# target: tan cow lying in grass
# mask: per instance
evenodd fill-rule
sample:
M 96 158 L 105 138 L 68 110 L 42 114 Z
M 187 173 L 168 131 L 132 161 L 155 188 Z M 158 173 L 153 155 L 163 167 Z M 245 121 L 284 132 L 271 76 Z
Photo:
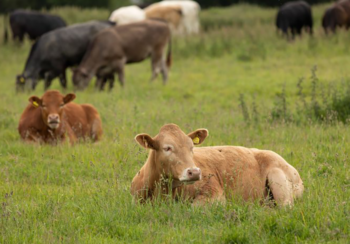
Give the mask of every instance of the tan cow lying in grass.
M 56 143 L 59 141 L 64 141 L 67 134 L 72 144 L 80 138 L 90 138 L 94 141 L 99 140 L 102 135 L 102 123 L 98 112 L 92 105 L 86 104 L 76 104 L 72 102 L 75 98 L 75 94 L 70 93 L 64 96 L 58 91 L 51 90 L 44 93 L 41 99 L 33 95 L 29 99 L 30 104 L 26 108 L 22 114 L 19 124 L 18 129 L 20 135 L 23 140 L 42 143 Z
M 162 127 L 158 135 L 153 138 L 147 134 L 139 134 L 134 138 L 140 145 L 150 150 L 147 161 L 133 179 L 131 187 L 131 192 L 137 200 L 142 202 L 148 199 L 152 199 L 162 194 L 170 194 L 169 187 L 174 198 L 191 199 L 195 204 L 216 201 L 224 202 L 227 197 L 237 197 L 246 200 L 262 200 L 272 198 L 278 205 L 293 205 L 294 198 L 301 197 L 304 189 L 303 183 L 297 170 L 289 164 L 280 156 L 273 151 L 253 149 L 235 146 L 193 147 L 201 144 L 208 135 L 208 131 L 204 129 L 199 129 L 186 135 L 176 124 L 169 124 Z

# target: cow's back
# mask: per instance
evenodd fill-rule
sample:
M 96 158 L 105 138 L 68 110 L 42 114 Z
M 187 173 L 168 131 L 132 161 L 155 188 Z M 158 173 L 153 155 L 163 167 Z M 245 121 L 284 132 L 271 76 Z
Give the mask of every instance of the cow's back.
M 112 23 L 97 21 L 92 21 L 86 23 L 73 25 L 68 27 L 61 28 L 47 33 L 40 37 L 38 41 L 34 44 L 26 62 L 24 74 L 29 77 L 34 76 L 33 78 L 37 78 L 34 74 L 43 70 L 60 70 L 63 68 L 79 64 L 85 53 L 90 42 L 99 31 L 111 27 Z
M 203 180 L 195 183 L 193 187 L 189 187 L 190 190 L 197 189 L 225 189 L 228 194 L 235 196 L 241 196 L 244 200 L 253 199 L 259 199 L 266 194 L 266 184 L 269 172 L 273 169 L 278 169 L 282 170 L 290 181 L 296 185 L 302 185 L 301 179 L 297 170 L 289 164 L 279 155 L 273 151 L 263 150 L 234 146 L 217 146 L 213 147 L 199 147 L 194 149 L 194 158 L 196 166 L 200 168 L 203 176 Z
M 15 25 L 16 26 L 29 35 L 31 39 L 35 39 L 48 32 L 52 30 L 66 26 L 65 22 L 58 16 L 46 14 L 38 13 L 40 12 L 22 10 L 18 10 L 10 13 L 10 22 L 11 26 Z
M 115 30 L 120 40 L 120 43 L 127 58 L 127 63 L 139 62 L 143 60 L 149 56 L 154 48 L 165 45 L 169 41 L 170 37 L 170 30 L 166 22 L 162 21 L 150 20 L 139 22 L 131 24 L 119 26 L 114 27 Z
M 265 183 L 266 179 L 263 178 L 260 172 L 260 166 L 253 153 L 250 149 L 242 147 L 228 146 L 218 146 L 214 147 L 203 147 L 195 148 L 194 153 L 194 158 L 196 166 L 200 168 L 203 176 L 203 180 L 194 184 L 194 187 L 197 183 L 200 189 L 225 189 L 229 195 L 242 197 L 244 200 L 253 199 L 259 199 L 263 196 L 265 188 Z

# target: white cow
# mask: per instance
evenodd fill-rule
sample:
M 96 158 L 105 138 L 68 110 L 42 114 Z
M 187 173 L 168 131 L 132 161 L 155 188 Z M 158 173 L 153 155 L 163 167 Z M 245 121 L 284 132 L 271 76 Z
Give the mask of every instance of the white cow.
M 131 6 L 123 7 L 119 8 L 112 12 L 111 16 L 109 18 L 110 21 L 116 22 L 117 25 L 122 25 L 131 23 L 139 21 L 145 20 L 145 14 L 143 10 L 137 6 L 133 5 Z
M 195 34 L 199 33 L 200 27 L 199 18 L 200 6 L 197 2 L 190 0 L 166 0 L 154 4 L 158 4 L 162 6 L 181 6 L 182 10 L 183 17 L 182 20 L 182 32 L 184 34 Z

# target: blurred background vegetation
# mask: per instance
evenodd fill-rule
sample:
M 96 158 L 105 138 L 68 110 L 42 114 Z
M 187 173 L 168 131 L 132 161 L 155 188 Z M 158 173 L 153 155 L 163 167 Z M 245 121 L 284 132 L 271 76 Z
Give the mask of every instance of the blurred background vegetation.
M 92 0 L 0 0 L 0 12 L 4 13 L 18 8 L 43 9 L 49 9 L 53 7 L 62 6 L 77 6 L 85 8 L 97 7 L 98 8 L 107 8 L 111 10 L 122 6 L 126 6 L 135 3 L 147 3 L 158 2 L 155 0 L 133 0 L 135 1 L 127 0 L 98 0 L 100 1 Z M 215 6 L 228 6 L 233 4 L 242 3 L 248 3 L 255 4 L 263 6 L 279 6 L 288 1 L 289 0 L 242 0 L 196 0 L 202 6 L 200 7 L 205 8 Z M 327 2 L 331 2 L 328 0 L 308 0 L 307 2 L 311 4 Z

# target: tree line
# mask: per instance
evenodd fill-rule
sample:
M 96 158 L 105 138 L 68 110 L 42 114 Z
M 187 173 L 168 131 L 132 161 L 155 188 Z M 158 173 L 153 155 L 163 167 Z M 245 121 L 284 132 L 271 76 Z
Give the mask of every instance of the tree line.
M 128 0 L 70 0 L 0 0 L 0 12 L 7 12 L 18 8 L 41 9 L 49 9 L 53 7 L 62 6 L 77 6 L 85 8 L 92 8 L 90 7 L 102 8 L 115 9 L 115 8 L 131 4 L 132 3 Z M 259 5 L 273 7 L 280 6 L 289 0 L 196 0 L 202 6 L 200 7 L 205 8 L 215 6 L 228 6 L 233 4 L 242 3 L 250 3 Z M 313 4 L 325 2 L 331 2 L 328 0 L 307 0 L 308 3 Z M 155 0 L 145 0 L 144 3 L 149 3 L 156 2 Z

